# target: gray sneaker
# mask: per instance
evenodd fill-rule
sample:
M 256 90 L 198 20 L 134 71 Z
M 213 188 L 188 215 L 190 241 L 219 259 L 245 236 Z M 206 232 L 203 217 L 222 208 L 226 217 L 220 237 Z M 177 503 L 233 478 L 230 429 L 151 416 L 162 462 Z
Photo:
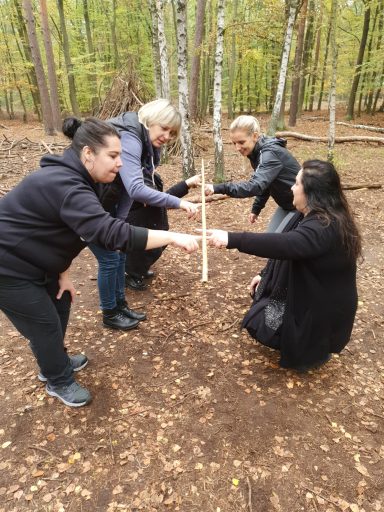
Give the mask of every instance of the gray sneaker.
M 84 368 L 88 363 L 88 359 L 86 355 L 82 354 L 76 354 L 78 355 L 73 355 L 69 356 L 73 369 L 74 373 Z M 37 378 L 42 382 L 47 382 L 47 378 L 40 372 L 39 371 Z
M 66 405 L 72 407 L 79 407 L 83 406 L 87 404 L 91 401 L 91 395 L 87 389 L 81 386 L 77 382 L 73 382 L 72 384 L 65 386 L 57 386 L 51 385 L 47 382 L 46 389 L 47 393 L 51 396 L 57 397 Z

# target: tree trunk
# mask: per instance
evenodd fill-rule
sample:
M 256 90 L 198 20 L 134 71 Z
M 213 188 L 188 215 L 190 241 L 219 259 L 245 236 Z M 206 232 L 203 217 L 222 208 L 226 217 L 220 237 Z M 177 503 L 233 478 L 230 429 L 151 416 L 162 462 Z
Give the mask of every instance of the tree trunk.
M 313 46 L 314 38 L 314 34 L 313 30 L 314 24 L 314 13 L 315 5 L 314 0 L 309 0 L 308 10 L 308 14 L 307 19 L 308 19 L 307 28 L 305 36 L 303 55 L 302 73 L 300 79 L 299 95 L 298 104 L 298 115 L 302 113 L 307 82 L 307 78 L 309 75 L 309 69 L 311 61 L 311 55 Z
M 337 26 L 336 22 L 337 12 L 337 0 L 332 0 L 331 11 L 331 29 L 330 44 L 332 55 L 332 72 L 329 97 L 329 122 L 328 145 L 328 162 L 334 163 L 335 130 L 336 126 L 336 90 L 337 68 L 337 53 L 338 53 L 336 37 L 336 30 Z
M 330 26 L 329 24 L 328 30 L 326 44 L 324 60 L 323 65 L 321 83 L 318 102 L 317 109 L 317 110 L 321 110 L 325 80 L 327 65 L 328 55 L 329 51 L 330 33 Z
M 235 74 L 236 62 L 236 31 L 233 27 L 231 38 L 231 49 L 229 66 L 228 87 L 228 95 L 227 102 L 228 118 L 232 120 L 234 116 L 233 109 L 233 86 Z M 232 4 L 233 8 L 233 13 L 232 22 L 233 24 L 237 23 L 238 4 L 238 0 L 234 0 Z
M 148 4 L 151 17 L 151 28 L 152 48 L 152 56 L 154 72 L 154 85 L 156 97 L 160 98 L 162 94 L 161 87 L 161 80 L 160 57 L 159 43 L 158 30 L 158 24 L 157 13 L 155 4 L 155 0 L 148 0 Z
M 370 84 L 368 97 L 366 109 L 368 113 L 372 114 L 373 99 L 375 86 L 378 74 L 378 68 L 377 64 L 376 64 L 371 76 L 370 80 Z M 381 0 L 379 5 L 380 7 L 380 11 L 378 27 L 378 36 L 376 46 L 376 51 L 379 56 L 380 52 L 383 35 L 384 21 L 384 0 Z
M 62 123 L 59 98 L 58 88 L 56 76 L 56 71 L 51 36 L 49 28 L 46 0 L 40 0 L 40 11 L 44 44 L 45 48 L 50 92 L 50 99 L 54 126 L 57 131 L 61 131 L 62 127 Z
M 96 62 L 94 46 L 93 42 L 89 15 L 88 0 L 83 0 L 83 13 L 86 32 L 87 44 L 88 51 L 89 57 L 89 62 L 93 69 L 97 68 L 96 67 Z M 89 72 L 89 83 L 92 95 L 91 100 L 91 109 L 93 113 L 97 111 L 99 103 L 98 97 L 97 76 L 96 72 Z
M 323 11 L 323 5 L 321 1 L 320 7 L 320 11 L 317 30 L 315 51 L 314 62 L 312 70 L 311 87 L 310 86 L 309 104 L 308 109 L 311 113 L 313 110 L 314 100 L 318 69 L 320 52 L 321 40 L 322 25 Z
M 204 17 L 206 2 L 206 0 L 198 0 L 196 11 L 195 33 L 194 48 L 190 79 L 190 109 L 191 117 L 194 121 L 197 118 L 198 106 L 197 107 L 198 88 L 200 76 L 201 56 L 201 48 L 204 30 Z
M 23 58 L 24 56 L 28 63 L 33 63 L 33 61 L 30 48 L 28 44 L 28 37 L 25 24 L 24 23 L 23 16 L 21 8 L 20 0 L 14 0 L 14 6 L 16 11 L 17 29 L 23 48 L 24 53 Z M 41 100 L 39 94 L 36 72 L 32 65 L 27 72 L 28 81 L 31 86 L 31 94 L 34 106 L 35 113 L 38 117 L 39 121 L 41 121 Z M 17 41 L 20 54 L 21 54 L 21 50 L 19 45 Z
M 50 100 L 49 93 L 44 72 L 40 51 L 37 38 L 31 0 L 23 0 L 23 6 L 25 17 L 25 21 L 31 53 L 35 69 L 38 86 L 40 95 L 43 121 L 45 132 L 49 135 L 55 134 L 53 119 Z
M 158 25 L 158 33 L 159 45 L 160 57 L 161 79 L 161 85 L 162 97 L 165 98 L 170 99 L 170 87 L 169 72 L 167 51 L 167 47 L 165 35 L 163 16 L 163 0 L 156 0 L 156 9 Z
M 67 32 L 64 13 L 63 0 L 57 0 L 57 4 L 59 13 L 61 34 L 62 34 L 63 50 L 67 74 L 70 100 L 73 113 L 76 117 L 80 117 L 80 112 L 77 100 L 76 93 L 76 89 L 72 63 L 70 54 L 68 34 Z
M 295 126 L 297 117 L 298 110 L 298 106 L 300 82 L 302 67 L 303 54 L 304 36 L 306 19 L 307 11 L 308 0 L 303 0 L 300 20 L 299 23 L 297 41 L 295 56 L 293 77 L 292 82 L 292 88 L 290 105 L 289 124 L 291 126 Z
M 276 94 L 275 101 L 268 130 L 268 135 L 274 135 L 280 114 L 286 81 L 287 71 L 292 40 L 293 30 L 296 14 L 297 4 L 297 0 L 292 0 L 290 5 L 286 31 L 284 41 L 283 53 L 282 54 L 278 84 Z
M 372 50 L 373 41 L 375 33 L 376 24 L 379 16 L 379 6 L 377 6 L 373 20 L 371 32 L 368 44 L 366 60 L 367 64 L 371 64 Z M 358 105 L 358 117 L 360 117 L 362 108 L 362 102 L 367 81 L 368 77 L 368 71 L 365 67 L 360 86 L 360 91 Z
M 186 0 L 175 0 L 177 32 L 177 55 L 178 77 L 179 103 L 179 108 L 182 118 L 182 127 L 181 140 L 183 160 L 183 177 L 187 178 L 195 174 L 192 142 L 189 117 L 188 91 L 187 68 L 187 34 L 186 11 Z
M 214 84 L 214 102 L 213 127 L 215 154 L 215 181 L 220 182 L 224 181 L 224 169 L 223 146 L 221 131 L 221 110 L 222 88 L 222 75 L 223 53 L 224 27 L 224 0 L 217 0 L 217 29 L 216 44 L 215 61 Z
M 355 100 L 360 79 L 361 68 L 362 66 L 365 48 L 369 29 L 370 19 L 370 7 L 366 5 L 364 17 L 362 36 L 361 37 L 359 51 L 355 68 L 355 72 L 353 82 L 351 88 L 348 105 L 347 112 L 347 119 L 354 119 L 354 110 Z

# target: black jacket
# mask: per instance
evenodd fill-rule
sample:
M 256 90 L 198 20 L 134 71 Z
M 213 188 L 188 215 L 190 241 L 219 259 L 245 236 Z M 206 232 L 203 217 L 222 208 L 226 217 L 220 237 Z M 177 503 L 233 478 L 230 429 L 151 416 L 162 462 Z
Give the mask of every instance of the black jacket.
M 328 353 L 341 351 L 348 342 L 350 338 L 357 306 L 356 263 L 348 258 L 335 222 L 325 227 L 314 213 L 310 213 L 302 219 L 298 213 L 283 233 L 230 233 L 228 248 L 235 248 L 245 253 L 273 259 L 269 261 L 258 288 L 254 303 L 244 319 L 243 324 L 256 339 L 273 348 L 279 348 L 281 352 L 281 365 L 287 367 L 295 367 L 314 363 L 324 358 Z M 298 226 L 290 230 L 290 226 Z
M 300 165 L 297 161 L 286 148 L 286 140 L 278 138 L 270 138 L 263 136 L 259 138 L 252 152 L 248 157 L 251 162 L 254 172 L 249 181 L 233 183 L 230 182 L 214 185 L 214 192 L 219 193 L 226 194 L 232 197 L 241 198 L 256 196 L 252 209 L 252 213 L 258 215 L 265 205 L 270 195 L 279 206 L 286 210 L 295 210 L 292 203 L 293 199 L 291 188 L 300 169 Z
M 130 226 L 121 220 L 112 218 L 101 206 L 98 196 L 98 185 L 94 183 L 90 175 L 72 149 L 67 149 L 62 156 L 50 155 L 42 158 L 39 169 L 26 177 L 0 201 L 0 275 L 19 277 L 34 280 L 44 279 L 48 275 L 53 275 L 63 272 L 70 266 L 71 262 L 88 243 L 93 243 L 109 249 L 126 251 L 145 248 L 148 234 L 147 230 Z

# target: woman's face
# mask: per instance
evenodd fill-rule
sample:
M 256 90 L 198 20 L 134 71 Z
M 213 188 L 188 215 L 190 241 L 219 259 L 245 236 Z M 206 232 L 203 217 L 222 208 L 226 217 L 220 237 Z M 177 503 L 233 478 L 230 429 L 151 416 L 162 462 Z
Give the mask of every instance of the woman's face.
M 293 204 L 298 211 L 304 214 L 308 213 L 307 198 L 304 192 L 304 188 L 302 182 L 302 175 L 303 171 L 301 169 L 296 177 L 295 184 L 291 188 L 293 195 Z
M 254 148 L 259 137 L 259 133 L 253 133 L 250 135 L 244 130 L 240 129 L 234 131 L 230 133 L 231 140 L 235 147 L 236 151 L 238 151 L 241 155 L 245 156 L 249 156 L 252 152 Z
M 119 138 L 112 135 L 105 138 L 105 145 L 98 149 L 97 153 L 94 152 L 87 146 L 83 148 L 83 156 L 82 160 L 93 180 L 97 183 L 109 183 L 113 181 L 122 165 L 121 156 L 121 143 Z
M 153 124 L 148 128 L 150 140 L 154 147 L 159 148 L 171 140 L 175 138 L 177 134 L 175 130 L 169 126 L 165 126 L 158 124 Z

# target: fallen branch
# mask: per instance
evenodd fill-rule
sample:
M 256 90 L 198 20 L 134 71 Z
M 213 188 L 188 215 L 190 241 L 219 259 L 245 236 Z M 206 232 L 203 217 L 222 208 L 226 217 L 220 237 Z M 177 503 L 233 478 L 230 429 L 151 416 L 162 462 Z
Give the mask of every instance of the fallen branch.
M 366 184 L 343 184 L 342 187 L 343 190 L 349 190 L 368 189 L 378 189 L 382 188 L 382 184 L 378 183 L 370 183 Z
M 328 143 L 328 137 L 320 137 L 304 134 L 297 132 L 285 131 L 276 132 L 276 137 L 290 137 L 302 140 L 317 142 L 321 142 Z M 384 138 L 376 137 L 354 136 L 345 136 L 341 137 L 335 137 L 335 143 L 358 142 L 374 142 L 380 144 L 384 144 Z
M 371 126 L 367 125 L 362 125 L 358 124 L 356 125 L 344 122 L 336 122 L 337 125 L 341 125 L 350 127 L 358 129 L 363 129 L 376 132 L 384 133 L 384 128 L 380 127 Z

